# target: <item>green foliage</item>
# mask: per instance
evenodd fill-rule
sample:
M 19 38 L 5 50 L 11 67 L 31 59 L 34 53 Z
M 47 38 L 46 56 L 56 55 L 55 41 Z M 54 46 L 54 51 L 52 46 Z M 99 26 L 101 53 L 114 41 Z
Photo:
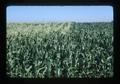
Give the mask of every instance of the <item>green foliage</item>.
M 7 62 L 6 60 L 7 68 L 7 72 L 8 76 L 12 77 L 33 78 L 59 78 L 63 77 L 70 78 L 86 78 L 86 77 L 90 78 L 111 77 L 113 76 L 113 24 L 111 23 L 77 23 L 73 22 L 57 23 L 58 22 L 54 23 L 50 22 L 52 23 L 13 23 L 7 24 Z

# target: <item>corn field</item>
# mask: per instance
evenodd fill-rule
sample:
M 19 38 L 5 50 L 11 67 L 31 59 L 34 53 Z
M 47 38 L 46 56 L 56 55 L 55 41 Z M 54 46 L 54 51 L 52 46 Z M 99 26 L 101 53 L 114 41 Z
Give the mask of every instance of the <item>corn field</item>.
M 7 35 L 6 39 L 7 43 L 6 49 L 7 54 L 6 61 L 6 68 L 8 77 L 15 78 L 68 78 L 99 78 L 104 77 L 104 78 L 113 76 L 113 22 L 89 23 L 65 22 L 48 22 L 44 23 L 40 22 L 42 23 L 8 23 L 7 26 L 7 31 L 6 29 Z

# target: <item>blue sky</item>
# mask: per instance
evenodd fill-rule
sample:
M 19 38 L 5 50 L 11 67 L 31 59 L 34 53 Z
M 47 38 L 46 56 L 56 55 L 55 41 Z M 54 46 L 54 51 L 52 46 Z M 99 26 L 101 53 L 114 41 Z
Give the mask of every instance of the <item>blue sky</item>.
M 113 20 L 113 10 L 112 6 L 8 6 L 7 9 L 7 22 L 39 22 L 43 21 L 41 22 L 50 21 L 68 21 L 85 22 L 108 22 Z

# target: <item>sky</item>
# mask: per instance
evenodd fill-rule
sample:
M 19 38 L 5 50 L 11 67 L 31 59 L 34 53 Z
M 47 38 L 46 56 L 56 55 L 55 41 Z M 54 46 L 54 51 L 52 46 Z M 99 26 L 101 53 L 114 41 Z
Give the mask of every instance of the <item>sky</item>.
M 7 22 L 39 22 L 54 21 L 52 22 L 57 21 L 66 21 L 64 22 L 68 21 L 83 22 L 108 22 L 113 21 L 113 10 L 112 6 L 8 6 L 7 9 Z

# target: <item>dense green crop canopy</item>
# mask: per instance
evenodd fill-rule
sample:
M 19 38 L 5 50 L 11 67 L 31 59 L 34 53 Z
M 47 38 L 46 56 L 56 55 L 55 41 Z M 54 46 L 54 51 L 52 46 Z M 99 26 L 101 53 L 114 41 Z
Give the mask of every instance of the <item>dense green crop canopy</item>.
M 7 62 L 6 60 L 7 66 L 7 75 L 10 77 L 14 77 L 19 78 L 17 77 L 26 78 L 59 78 L 63 77 L 72 78 L 95 78 L 108 77 L 112 77 L 113 75 L 113 23 L 87 23 L 65 22 L 61 23 L 55 22 L 50 22 L 46 23 L 8 23 L 7 26 Z

